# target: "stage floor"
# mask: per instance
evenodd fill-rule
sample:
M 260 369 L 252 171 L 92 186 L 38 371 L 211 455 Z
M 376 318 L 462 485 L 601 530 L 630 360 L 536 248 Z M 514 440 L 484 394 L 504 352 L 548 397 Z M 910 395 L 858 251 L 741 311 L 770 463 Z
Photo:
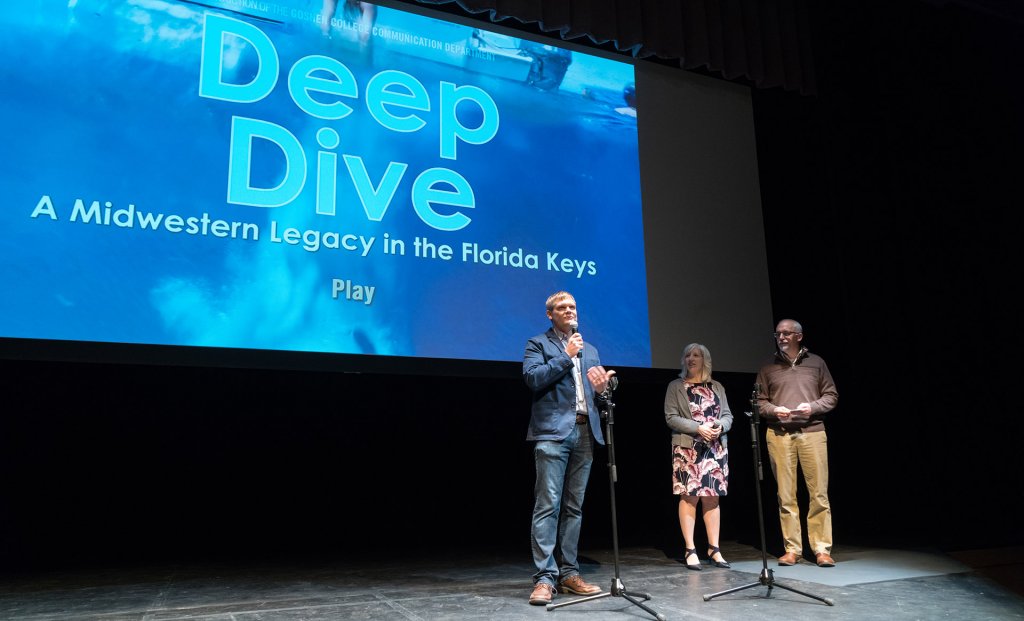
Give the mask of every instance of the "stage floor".
M 228 563 L 5 576 L 0 587 L 0 618 L 37 621 L 81 619 L 102 621 L 141 620 L 151 621 L 190 620 L 229 621 L 375 619 L 420 620 L 534 619 L 602 621 L 655 618 L 623 597 L 611 596 L 554 609 L 528 605 L 532 571 L 527 549 L 520 555 L 471 556 L 453 553 L 443 558 L 409 560 L 392 556 L 364 562 Z M 888 621 L 953 618 L 960 620 L 1024 619 L 1024 565 L 1020 560 L 1024 549 L 976 550 L 949 555 L 934 551 L 850 548 L 835 548 L 836 567 L 822 569 L 806 561 L 794 567 L 780 567 L 769 557 L 774 583 L 771 592 L 760 578 L 764 565 L 758 549 L 731 543 L 722 547 L 734 569 L 728 570 L 706 566 L 698 573 L 656 549 L 628 548 L 620 553 L 619 576 L 627 591 L 651 594 L 645 604 L 668 619 L 786 621 L 835 619 Z M 608 591 L 616 572 L 613 555 L 610 551 L 584 551 L 583 575 Z M 747 585 L 754 586 L 706 600 L 704 596 Z M 833 606 L 781 587 L 833 600 Z M 559 594 L 555 604 L 578 598 Z

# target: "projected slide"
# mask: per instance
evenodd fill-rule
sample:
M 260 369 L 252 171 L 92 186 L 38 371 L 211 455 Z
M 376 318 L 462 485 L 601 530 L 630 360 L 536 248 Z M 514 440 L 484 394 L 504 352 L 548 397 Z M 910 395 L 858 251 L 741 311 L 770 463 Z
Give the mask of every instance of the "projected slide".
M 0 307 L 0 337 L 483 360 L 520 361 L 526 338 L 546 328 L 543 300 L 558 289 L 572 291 L 580 305 L 581 331 L 600 348 L 604 361 L 621 366 L 651 366 L 632 65 L 361 2 L 210 0 L 206 2 L 72 0 L 0 7 L 0 75 L 5 91 L 0 103 L 0 154 L 3 303 Z

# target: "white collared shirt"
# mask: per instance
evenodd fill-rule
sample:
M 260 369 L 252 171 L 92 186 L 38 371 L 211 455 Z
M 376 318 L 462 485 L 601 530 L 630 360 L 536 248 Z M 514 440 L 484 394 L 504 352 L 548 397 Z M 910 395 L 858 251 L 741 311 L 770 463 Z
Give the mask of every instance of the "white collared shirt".
M 576 392 L 576 413 L 586 415 L 588 412 L 585 389 L 583 383 L 581 367 L 581 358 L 577 356 L 572 356 L 573 366 L 573 374 Z M 569 336 L 561 333 L 558 329 L 554 329 L 565 349 Z

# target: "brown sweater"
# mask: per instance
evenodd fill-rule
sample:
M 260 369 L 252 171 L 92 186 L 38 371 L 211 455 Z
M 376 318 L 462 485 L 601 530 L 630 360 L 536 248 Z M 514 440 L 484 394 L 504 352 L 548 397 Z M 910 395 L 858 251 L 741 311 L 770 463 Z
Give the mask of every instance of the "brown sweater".
M 838 401 L 838 394 L 833 379 L 825 362 L 821 357 L 810 353 L 806 348 L 802 348 L 793 362 L 782 351 L 777 351 L 773 360 L 761 367 L 757 377 L 758 390 L 758 406 L 760 414 L 770 428 L 789 431 L 815 432 L 824 430 L 824 414 L 834 409 Z M 773 411 L 778 405 L 792 409 L 805 402 L 811 404 L 811 415 L 793 414 L 783 422 Z

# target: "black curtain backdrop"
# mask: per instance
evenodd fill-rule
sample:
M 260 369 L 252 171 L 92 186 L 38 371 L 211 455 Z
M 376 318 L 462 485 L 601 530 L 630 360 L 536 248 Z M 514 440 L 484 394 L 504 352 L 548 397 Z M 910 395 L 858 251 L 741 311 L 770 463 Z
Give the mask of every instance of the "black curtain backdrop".
M 828 420 L 836 545 L 925 546 L 959 549 L 1024 544 L 1017 457 L 1024 424 L 1017 384 L 1020 177 L 1024 162 L 1022 21 L 962 2 L 837 2 L 810 19 L 816 88 L 783 84 L 752 90 L 774 313 L 803 321 L 807 345 L 828 360 L 841 392 L 840 406 Z M 411 554 L 512 550 L 528 561 L 533 465 L 525 434 L 530 400 L 515 364 L 480 377 L 231 368 L 2 360 L 4 404 L 0 416 L 0 568 L 10 572 L 115 562 L 282 556 L 400 558 Z M 664 390 L 675 371 L 624 369 L 617 397 L 618 515 L 622 545 L 654 546 L 678 556 L 682 548 L 670 486 L 668 437 L 661 414 Z M 723 505 L 723 538 L 757 543 L 749 428 L 743 415 L 753 377 L 723 373 L 737 422 L 731 435 L 731 490 Z M 583 548 L 610 545 L 606 454 L 596 459 L 585 511 Z M 497 16 L 519 6 L 518 20 L 543 19 L 546 28 L 590 33 L 575 10 L 553 16 L 546 1 L 496 3 Z M 764 484 L 770 553 L 781 553 L 770 473 Z M 615 40 L 622 49 L 664 49 L 595 25 L 596 40 Z M 596 0 L 607 20 L 621 7 Z M 622 24 L 652 23 L 646 11 Z
M 844 536 L 855 531 L 894 541 L 915 539 L 967 547 L 984 547 L 998 540 L 1021 540 L 1019 449 L 1022 425 L 1017 382 L 1019 249 L 1020 173 L 1024 168 L 1023 22 L 963 3 L 839 3 L 820 20 L 815 35 L 819 95 L 803 98 L 762 88 L 753 91 L 773 305 L 776 315 L 802 318 L 810 345 L 828 359 L 841 389 L 841 405 L 829 428 L 835 474 L 831 485 L 842 508 L 835 518 Z M 963 523 L 984 524 L 982 535 Z

